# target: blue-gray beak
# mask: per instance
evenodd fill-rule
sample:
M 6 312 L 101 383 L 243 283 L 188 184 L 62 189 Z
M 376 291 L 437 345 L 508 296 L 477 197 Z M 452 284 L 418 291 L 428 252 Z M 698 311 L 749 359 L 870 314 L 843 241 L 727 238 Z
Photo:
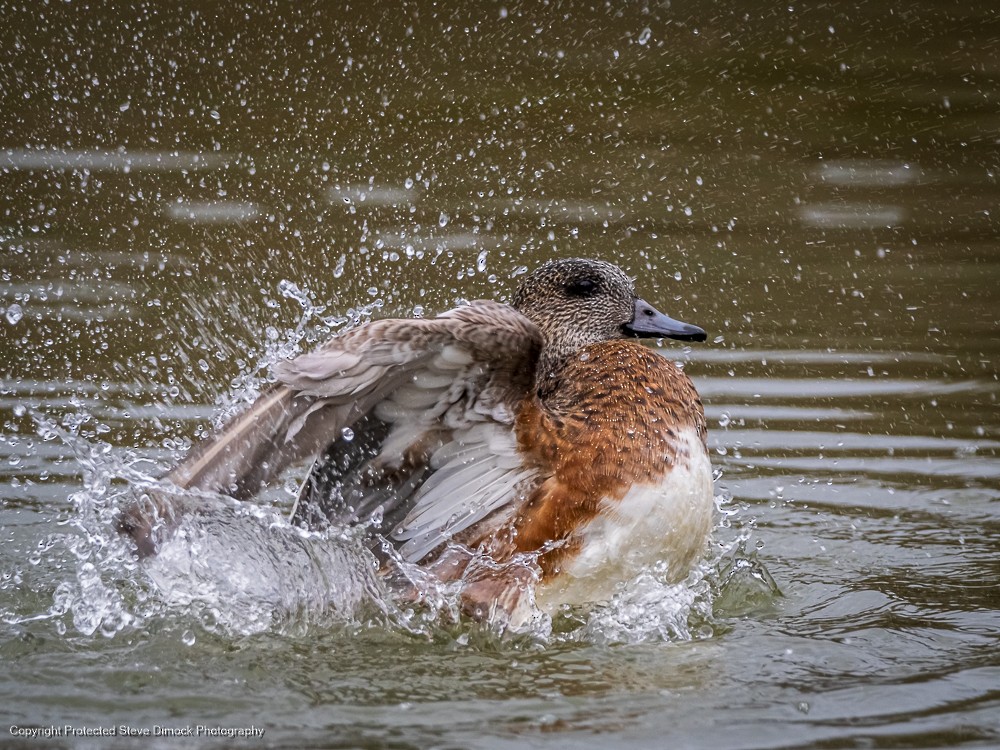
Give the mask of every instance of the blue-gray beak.
M 642 299 L 637 298 L 635 302 L 633 319 L 622 327 L 623 332 L 628 335 L 644 338 L 669 338 L 684 341 L 704 341 L 708 338 L 706 332 L 699 327 L 675 320 L 660 312 Z

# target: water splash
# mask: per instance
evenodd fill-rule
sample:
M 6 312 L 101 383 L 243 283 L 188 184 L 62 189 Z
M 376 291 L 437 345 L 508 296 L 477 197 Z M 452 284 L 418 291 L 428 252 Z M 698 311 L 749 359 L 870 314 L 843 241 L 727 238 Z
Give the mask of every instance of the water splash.
M 386 611 L 387 594 L 376 573 L 375 560 L 363 545 L 358 530 L 307 532 L 289 524 L 280 510 L 222 501 L 210 509 L 186 517 L 154 558 L 144 564 L 144 571 L 167 607 L 195 613 L 208 630 L 244 634 L 265 632 L 302 633 L 312 628 L 357 622 L 375 611 Z
M 123 458 L 104 444 L 91 444 L 43 417 L 36 417 L 42 438 L 57 436 L 74 451 L 82 471 L 84 488 L 70 497 L 72 511 L 63 523 L 68 531 L 52 535 L 47 543 L 66 559 L 59 568 L 70 572 L 55 588 L 48 611 L 9 619 L 12 623 L 52 619 L 61 635 L 71 627 L 80 635 L 110 637 L 144 628 L 155 622 L 190 627 L 192 621 L 206 631 L 240 635 L 264 632 L 302 632 L 314 627 L 376 621 L 385 626 L 388 598 L 376 573 L 376 561 L 361 541 L 362 530 L 309 532 L 290 525 L 281 509 L 262 507 L 207 493 L 184 493 L 184 499 L 199 508 L 184 518 L 153 559 L 139 563 L 128 541 L 115 531 L 119 512 L 132 500 L 156 493 L 177 495 L 178 490 L 148 473 L 149 462 L 130 455 Z
M 562 621 L 555 624 L 560 639 L 605 644 L 634 644 L 655 641 L 677 642 L 710 638 L 725 629 L 724 618 L 771 607 L 780 592 L 755 551 L 748 554 L 747 549 L 756 531 L 754 518 L 745 518 L 748 506 L 734 503 L 729 489 L 719 487 L 715 496 L 717 524 L 708 551 L 683 582 L 671 582 L 666 565 L 658 564 L 639 572 L 633 579 L 622 583 L 611 600 L 582 611 L 569 609 L 562 613 Z
M 139 497 L 178 492 L 159 479 L 172 459 L 161 465 L 137 453 L 81 438 L 81 425 L 93 420 L 86 403 L 71 401 L 74 410 L 58 415 L 31 414 L 42 442 L 62 441 L 74 455 L 82 477 L 82 488 L 69 497 L 70 508 L 58 520 L 63 530 L 44 539 L 52 602 L 46 611 L 3 612 L 3 619 L 13 625 L 30 621 L 51 621 L 60 636 L 72 629 L 81 635 L 112 637 L 149 626 L 152 622 L 198 624 L 205 630 L 242 634 L 271 630 L 285 631 L 375 618 L 384 623 L 389 606 L 375 574 L 375 560 L 355 534 L 311 534 L 289 525 L 280 509 L 241 504 L 227 497 L 190 495 L 185 499 L 202 507 L 185 520 L 154 561 L 139 564 L 130 545 L 114 530 L 122 508 Z M 278 293 L 302 307 L 295 327 L 266 337 L 258 361 L 246 363 L 221 401 L 216 420 L 219 424 L 254 399 L 266 382 L 268 369 L 275 362 L 297 353 L 305 343 L 329 336 L 334 328 L 360 324 L 378 308 L 378 301 L 342 317 L 324 317 L 325 307 L 313 304 L 310 291 L 286 280 L 278 285 Z M 166 446 L 178 454 L 187 448 L 187 440 L 176 440 Z
M 446 638 L 461 646 L 481 647 L 489 643 L 543 645 L 555 642 L 626 643 L 683 641 L 711 637 L 716 631 L 716 618 L 773 602 L 778 590 L 760 562 L 745 552 L 753 530 L 753 521 L 732 524 L 745 508 L 733 505 L 725 490 L 716 496 L 719 522 L 711 552 L 682 583 L 670 583 L 664 566 L 654 566 L 621 585 L 614 597 L 606 603 L 559 613 L 555 622 L 535 605 L 532 588 L 527 585 L 512 612 L 496 608 L 475 623 L 463 615 L 463 590 L 479 578 L 538 569 L 534 555 L 503 564 L 476 555 L 460 581 L 443 583 L 425 569 L 401 560 L 387 543 L 388 575 L 378 573 L 379 564 L 366 544 L 366 529 L 359 527 L 312 532 L 290 525 L 282 508 L 260 506 L 217 495 L 185 493 L 200 509 L 184 518 L 155 558 L 140 564 L 115 529 L 116 517 L 126 502 L 141 494 L 178 492 L 148 472 L 150 464 L 133 456 L 121 457 L 104 444 L 90 444 L 50 421 L 39 421 L 39 434 L 59 437 L 74 450 L 84 473 L 84 488 L 70 498 L 75 511 L 66 522 L 72 533 L 53 536 L 49 546 L 63 546 L 72 573 L 56 587 L 49 612 L 33 619 L 54 619 L 61 634 L 70 626 L 80 635 L 113 637 L 158 623 L 189 632 L 195 640 L 199 631 L 239 636 L 266 632 L 297 634 L 344 625 L 388 628 L 435 640 Z
M 116 455 L 107 443 L 90 443 L 78 437 L 73 427 L 67 429 L 35 414 L 38 435 L 44 440 L 60 439 L 72 449 L 82 470 L 84 488 L 69 497 L 73 512 L 60 522 L 68 531 L 51 535 L 45 541 L 53 556 L 61 555 L 67 560 L 60 568 L 70 570 L 70 576 L 56 585 L 49 611 L 32 619 L 53 619 L 60 634 L 67 630 L 67 620 L 78 633 L 88 636 L 98 634 L 109 638 L 144 621 L 154 611 L 146 607 L 151 602 L 137 574 L 139 566 L 125 545 L 115 538 L 114 521 L 122 494 L 120 479 L 128 477 L 144 477 L 135 465 L 146 462 L 129 455 L 123 457 Z M 70 422 L 78 428 L 79 422 Z
M 265 385 L 273 380 L 269 372 L 275 363 L 294 357 L 319 342 L 324 341 L 338 331 L 348 330 L 365 322 L 384 305 L 379 298 L 366 305 L 348 309 L 344 315 L 328 315 L 326 305 L 314 303 L 315 295 L 308 287 L 304 287 L 289 279 L 282 279 L 277 285 L 277 292 L 283 298 L 294 302 L 300 307 L 298 318 L 292 327 L 282 330 L 271 328 L 263 338 L 263 347 L 255 361 L 246 364 L 238 375 L 231 380 L 229 391 L 217 399 L 218 409 L 213 419 L 213 426 L 218 429 L 255 400 Z M 267 299 L 265 304 L 275 308 L 281 304 L 279 300 Z M 253 337 L 257 332 L 248 332 L 248 336 Z
M 602 644 L 620 643 L 633 644 L 655 640 L 670 641 L 684 641 L 712 636 L 713 632 L 711 625 L 712 603 L 711 590 L 705 575 L 713 569 L 703 563 L 693 571 L 686 581 L 678 584 L 665 583 L 663 576 L 665 570 L 652 569 L 643 572 L 623 586 L 609 602 L 596 606 L 588 615 L 578 637 L 587 641 Z
M 449 638 L 459 645 L 482 645 L 483 638 L 542 645 L 553 642 L 634 643 L 653 640 L 680 641 L 710 637 L 716 630 L 716 616 L 774 600 L 778 590 L 759 561 L 744 552 L 753 531 L 753 519 L 743 519 L 746 506 L 735 506 L 724 489 L 716 497 L 718 521 L 713 549 L 683 583 L 668 582 L 666 571 L 653 567 L 622 584 L 609 603 L 558 613 L 554 621 L 535 605 L 532 587 L 526 587 L 512 615 L 500 608 L 486 614 L 478 624 L 463 616 L 463 590 L 475 574 L 504 574 L 493 561 L 477 556 L 462 580 L 444 584 L 427 571 L 396 558 L 390 545 L 385 551 L 394 575 L 381 575 L 362 528 L 308 532 L 290 525 L 282 508 L 241 503 L 224 496 L 183 493 L 200 508 L 183 520 L 155 559 L 138 564 L 128 543 L 115 532 L 116 519 L 126 504 L 145 494 L 179 492 L 158 478 L 165 468 L 137 454 L 79 438 L 79 426 L 88 420 L 84 405 L 58 423 L 35 414 L 38 435 L 45 441 L 60 439 L 73 450 L 83 474 L 83 488 L 70 497 L 73 510 L 62 522 L 66 532 L 52 535 L 45 544 L 63 553 L 69 575 L 56 585 L 48 611 L 20 618 L 52 620 L 61 634 L 71 627 L 80 635 L 112 637 L 160 622 L 197 638 L 198 631 L 240 635 L 265 632 L 296 633 L 343 624 L 391 628 L 429 639 Z M 291 282 L 281 282 L 279 293 L 301 305 L 301 314 L 295 328 L 268 337 L 258 362 L 248 365 L 225 399 L 224 412 L 234 412 L 263 387 L 266 371 L 273 362 L 298 352 L 314 333 L 310 327 L 318 321 L 321 328 L 359 324 L 377 310 L 377 303 L 332 321 L 322 317 L 326 308 L 312 304 L 310 293 Z M 536 560 L 524 558 L 507 565 L 537 571 Z M 289 481 L 286 494 L 294 494 L 295 481 Z

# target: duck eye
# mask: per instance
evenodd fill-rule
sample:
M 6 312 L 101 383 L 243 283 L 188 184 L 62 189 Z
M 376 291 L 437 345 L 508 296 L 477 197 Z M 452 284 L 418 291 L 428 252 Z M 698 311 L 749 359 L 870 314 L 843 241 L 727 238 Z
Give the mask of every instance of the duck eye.
M 566 296 L 577 297 L 590 297 L 595 295 L 599 290 L 599 285 L 595 280 L 587 278 L 571 281 L 565 287 Z

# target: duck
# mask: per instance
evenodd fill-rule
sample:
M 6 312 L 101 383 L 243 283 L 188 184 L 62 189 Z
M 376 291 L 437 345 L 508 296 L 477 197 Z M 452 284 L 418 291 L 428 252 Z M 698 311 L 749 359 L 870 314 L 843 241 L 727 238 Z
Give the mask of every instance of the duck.
M 311 529 L 364 525 L 385 577 L 398 576 L 399 562 L 415 566 L 443 583 L 458 582 L 463 612 L 478 620 L 512 617 L 531 608 L 552 614 L 562 607 L 606 601 L 638 573 L 654 564 L 671 582 L 682 581 L 705 550 L 713 524 L 713 484 L 703 404 L 691 379 L 674 362 L 644 345 L 639 339 L 707 340 L 703 328 L 671 318 L 638 296 L 633 279 L 615 264 L 595 259 L 571 258 L 547 261 L 525 275 L 508 303 L 480 299 L 428 318 L 374 320 L 337 334 L 317 348 L 273 366 L 274 381 L 249 408 L 195 448 L 163 478 L 177 492 L 134 503 L 123 512 L 117 527 L 132 540 L 138 557 L 153 556 L 191 504 L 191 491 L 226 494 L 241 501 L 251 499 L 294 464 L 313 462 L 289 517 L 293 524 Z

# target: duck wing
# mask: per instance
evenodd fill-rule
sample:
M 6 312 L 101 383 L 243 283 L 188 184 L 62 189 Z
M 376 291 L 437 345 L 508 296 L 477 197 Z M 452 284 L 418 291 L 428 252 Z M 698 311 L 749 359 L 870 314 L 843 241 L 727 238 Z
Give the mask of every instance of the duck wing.
M 247 412 L 234 419 L 220 433 L 195 448 L 166 478 L 180 488 L 221 492 L 248 499 L 291 464 L 310 459 L 316 460 L 293 511 L 293 520 L 304 525 L 369 522 L 393 541 L 406 560 L 419 561 L 447 540 L 509 504 L 533 478 L 534 469 L 525 466 L 518 453 L 513 424 L 520 404 L 530 391 L 542 338 L 536 326 L 510 306 L 481 300 L 431 319 L 377 320 L 335 337 L 314 351 L 275 366 L 277 380 Z

